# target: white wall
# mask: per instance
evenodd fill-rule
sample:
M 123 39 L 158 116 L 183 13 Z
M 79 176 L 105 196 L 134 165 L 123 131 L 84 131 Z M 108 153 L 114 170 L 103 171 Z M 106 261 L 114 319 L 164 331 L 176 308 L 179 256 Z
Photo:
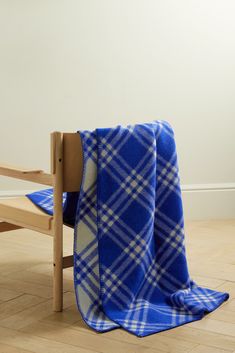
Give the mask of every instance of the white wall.
M 82 129 L 153 120 L 158 118 L 168 120 L 174 127 L 177 141 L 182 184 L 189 190 L 184 198 L 186 213 L 190 218 L 215 217 L 235 217 L 235 167 L 234 163 L 235 141 L 235 22 L 235 0 L 85 0 L 0 0 L 0 117 L 1 121 L 0 160 L 16 164 L 46 168 L 49 164 L 49 133 L 54 130 L 71 131 Z M 5 195 L 35 188 L 35 185 L 0 178 L 0 194 Z

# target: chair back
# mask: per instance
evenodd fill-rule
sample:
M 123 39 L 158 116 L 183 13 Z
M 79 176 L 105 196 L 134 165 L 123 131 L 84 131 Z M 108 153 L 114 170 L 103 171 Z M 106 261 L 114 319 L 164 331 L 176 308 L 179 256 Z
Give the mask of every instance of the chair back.
M 82 180 L 83 162 L 82 145 L 80 135 L 79 133 L 69 133 L 53 132 L 51 135 L 51 173 L 57 176 L 55 179 L 57 180 L 61 179 L 62 187 L 64 192 L 76 192 L 80 190 L 81 182 Z

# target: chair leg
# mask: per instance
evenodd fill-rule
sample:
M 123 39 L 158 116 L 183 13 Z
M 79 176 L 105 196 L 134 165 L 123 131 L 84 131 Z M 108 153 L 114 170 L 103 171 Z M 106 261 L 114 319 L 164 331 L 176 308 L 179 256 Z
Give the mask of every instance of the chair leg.
M 54 251 L 54 261 L 53 266 L 54 264 L 53 283 L 53 310 L 56 312 L 61 312 L 63 309 L 63 227 L 55 227 L 54 240 L 53 253 Z
M 63 311 L 63 201 L 62 203 L 63 197 L 63 136 L 60 132 L 55 132 L 52 136 L 52 155 L 54 156 L 52 159 L 53 163 L 52 164 L 53 184 L 54 188 L 53 192 L 54 196 L 53 223 L 54 236 L 53 247 L 54 269 L 53 284 L 53 307 L 54 311 Z

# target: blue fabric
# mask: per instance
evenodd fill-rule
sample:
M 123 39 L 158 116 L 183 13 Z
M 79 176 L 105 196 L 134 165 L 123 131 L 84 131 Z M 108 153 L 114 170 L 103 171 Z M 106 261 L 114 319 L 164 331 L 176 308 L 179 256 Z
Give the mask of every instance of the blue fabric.
M 188 271 L 184 243 L 184 222 L 174 134 L 169 124 L 161 120 L 153 123 L 88 131 L 81 131 L 84 165 L 82 185 L 79 196 L 74 194 L 64 209 L 70 209 L 72 213 L 68 212 L 66 217 L 75 221 L 74 252 L 74 280 L 77 303 L 84 320 L 93 329 L 102 332 L 121 327 L 138 336 L 144 336 L 178 326 L 202 318 L 205 314 L 214 310 L 224 301 L 228 299 L 228 294 L 197 286 L 190 278 Z M 52 206 L 48 206 L 52 198 L 48 195 L 52 192 L 47 189 L 45 203 L 41 192 L 27 195 L 30 199 L 48 212 L 52 212 Z
M 43 210 L 50 215 L 53 215 L 53 188 L 48 188 L 50 189 L 45 189 L 31 193 L 26 195 L 32 202 Z M 73 226 L 75 225 L 76 209 L 79 196 L 79 193 L 75 192 L 72 192 L 68 193 L 63 193 L 63 219 L 64 223 Z

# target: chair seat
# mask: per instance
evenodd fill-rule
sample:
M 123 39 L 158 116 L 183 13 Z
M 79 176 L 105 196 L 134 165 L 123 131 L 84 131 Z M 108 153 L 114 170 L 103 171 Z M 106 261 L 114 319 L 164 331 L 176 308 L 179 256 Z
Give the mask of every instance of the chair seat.
M 51 229 L 53 217 L 47 214 L 38 207 L 25 196 L 14 198 L 9 199 L 0 200 L 0 220 L 6 221 L 10 223 L 24 226 L 26 229 L 28 224 L 29 228 L 33 227 L 45 230 L 46 231 Z

